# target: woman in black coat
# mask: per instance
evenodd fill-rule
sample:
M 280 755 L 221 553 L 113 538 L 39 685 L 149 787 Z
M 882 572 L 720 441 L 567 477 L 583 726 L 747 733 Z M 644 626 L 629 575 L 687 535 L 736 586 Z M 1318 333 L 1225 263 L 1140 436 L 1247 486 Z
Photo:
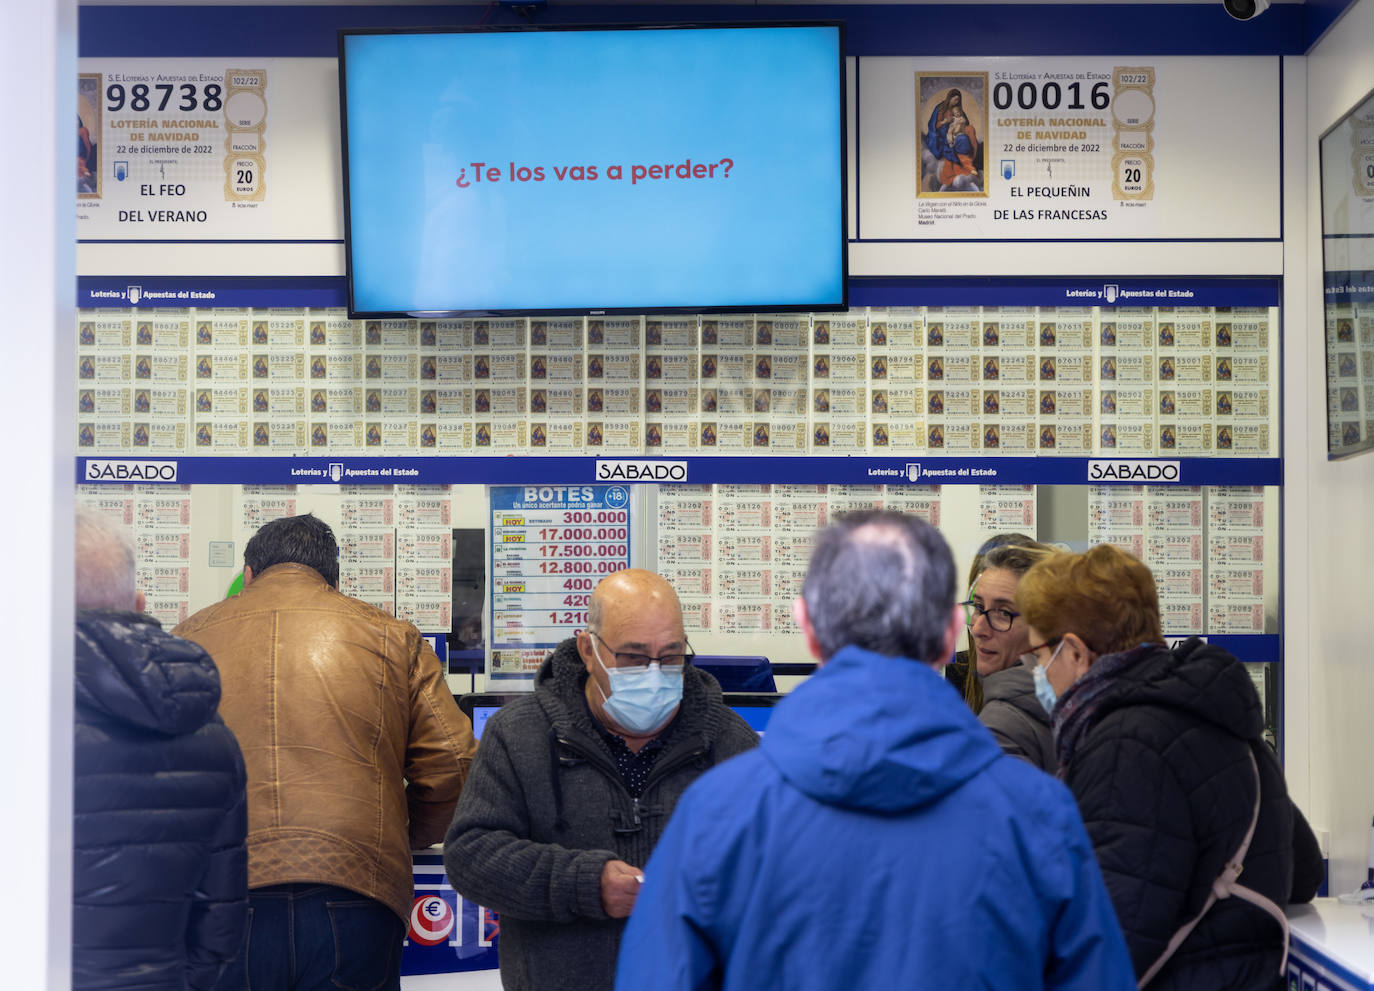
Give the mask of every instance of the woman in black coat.
M 1268 991 L 1278 985 L 1287 942 L 1282 905 L 1312 898 L 1321 880 L 1321 862 L 1314 835 L 1288 797 L 1281 766 L 1262 738 L 1262 706 L 1247 672 L 1235 657 L 1194 637 L 1172 650 L 1163 643 L 1154 578 L 1140 561 L 1110 544 L 1079 554 L 1057 554 L 1031 568 L 1017 588 L 1016 603 L 1029 622 L 1037 693 L 1052 715 L 1060 774 L 1076 797 L 1140 979 L 1150 975 L 1149 988 L 1207 991 Z M 1245 889 L 1213 901 L 1213 885 L 1250 835 L 1238 884 Z

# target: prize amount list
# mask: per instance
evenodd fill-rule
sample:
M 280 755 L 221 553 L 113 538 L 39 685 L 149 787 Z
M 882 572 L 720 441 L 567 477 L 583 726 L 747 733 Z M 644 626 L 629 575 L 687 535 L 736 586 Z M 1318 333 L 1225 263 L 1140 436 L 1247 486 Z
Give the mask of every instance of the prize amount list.
M 499 512 L 493 515 L 493 606 L 496 641 L 511 645 L 552 647 L 586 625 L 588 605 L 593 588 L 605 576 L 629 566 L 628 512 L 601 508 Z

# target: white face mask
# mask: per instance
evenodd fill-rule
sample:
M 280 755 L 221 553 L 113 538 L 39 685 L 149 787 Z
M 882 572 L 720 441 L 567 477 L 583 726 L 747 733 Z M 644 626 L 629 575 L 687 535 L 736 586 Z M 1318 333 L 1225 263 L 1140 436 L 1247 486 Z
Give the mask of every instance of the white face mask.
M 644 668 L 628 669 L 609 669 L 602 660 L 594 636 L 591 643 L 594 656 L 607 675 L 612 690 L 608 697 L 603 691 L 603 709 L 616 724 L 633 733 L 649 733 L 662 727 L 668 722 L 682 698 L 684 666 L 664 670 L 656 661 Z

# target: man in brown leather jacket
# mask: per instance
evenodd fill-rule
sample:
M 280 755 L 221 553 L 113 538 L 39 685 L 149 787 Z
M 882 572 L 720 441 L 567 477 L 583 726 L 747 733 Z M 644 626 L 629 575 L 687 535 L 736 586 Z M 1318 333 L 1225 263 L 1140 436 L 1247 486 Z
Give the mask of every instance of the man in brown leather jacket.
M 269 522 L 246 544 L 243 593 L 198 612 L 173 631 L 206 647 L 218 666 L 222 681 L 221 716 L 238 738 L 247 764 L 249 893 L 252 913 L 246 951 L 227 968 L 218 987 L 279 988 L 356 987 L 399 989 L 400 951 L 413 896 L 411 850 L 442 840 L 475 752 L 470 722 L 457 708 L 435 653 L 413 625 L 338 592 L 338 546 L 328 525 L 309 514 Z

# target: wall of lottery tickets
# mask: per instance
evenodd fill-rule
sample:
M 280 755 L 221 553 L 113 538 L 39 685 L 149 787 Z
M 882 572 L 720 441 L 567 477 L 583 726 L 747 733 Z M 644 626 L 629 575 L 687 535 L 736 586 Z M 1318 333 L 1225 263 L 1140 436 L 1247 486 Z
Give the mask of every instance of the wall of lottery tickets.
M 342 310 L 242 309 L 81 310 L 77 322 L 77 445 L 79 454 L 343 455 L 688 453 L 928 453 L 1276 456 L 1278 439 L 1276 311 L 1266 307 L 972 307 L 867 308 L 837 315 L 350 321 Z
M 1099 542 L 1114 542 L 1142 558 L 1156 575 L 1166 634 L 1240 635 L 1253 643 L 1274 640 L 1279 626 L 1276 487 L 746 485 L 640 486 L 640 533 L 631 563 L 661 571 L 680 593 L 689 637 L 699 652 L 762 655 L 777 661 L 809 661 L 789 612 L 804 575 L 811 536 L 835 514 L 860 508 L 894 508 L 920 516 L 939 528 L 952 543 L 962 574 L 981 540 L 996 532 L 1019 531 L 1078 550 Z M 139 583 L 152 614 L 169 627 L 221 597 L 241 562 L 235 555 L 218 568 L 204 565 L 204 549 L 210 541 L 228 541 L 239 553 L 249 536 L 270 519 L 309 511 L 332 523 L 340 540 L 340 590 L 414 623 L 427 634 L 452 635 L 451 649 L 493 639 L 455 623 L 453 529 L 489 526 L 485 489 L 479 485 L 101 485 L 78 486 L 78 500 L 131 528 L 136 541 Z
M 891 508 L 917 515 L 946 532 L 965 565 L 983 537 L 1018 530 L 1075 548 L 1110 541 L 1141 557 L 1155 572 L 1167 634 L 1260 634 L 1277 632 L 1276 562 L 1273 556 L 1275 491 L 1265 487 L 1001 486 L 718 485 L 654 487 L 648 544 L 633 562 L 656 568 L 673 579 L 685 606 L 689 633 L 747 636 L 791 633 L 790 603 L 799 592 L 812 534 L 837 513 L 868 508 Z M 336 526 L 341 544 L 341 590 L 435 632 L 451 630 L 452 527 L 484 525 L 482 486 L 333 485 L 305 486 L 100 485 L 79 486 L 80 500 L 134 531 L 140 565 L 139 580 L 153 615 L 172 625 L 221 594 L 233 572 L 198 589 L 192 550 L 218 539 L 242 543 L 265 521 L 312 510 Z M 212 498 L 218 489 L 232 490 L 232 501 L 223 507 Z
M 82 310 L 77 318 L 78 453 L 86 455 L 396 456 L 508 454 L 950 454 L 1271 457 L 1278 454 L 1277 315 L 1271 308 L 915 307 L 862 309 L 838 315 L 350 321 L 342 310 Z M 1235 486 L 797 485 L 641 486 L 636 509 L 646 526 L 633 563 L 661 570 L 680 590 L 693 642 L 702 653 L 762 653 L 776 660 L 806 660 L 790 617 L 813 532 L 836 512 L 874 506 L 899 508 L 924 517 L 947 534 L 963 568 L 989 534 L 1016 529 L 1075 548 L 1110 540 L 1140 556 L 1155 570 L 1168 634 L 1275 634 L 1278 630 L 1278 489 L 1251 486 L 1240 476 Z M 312 510 L 339 528 L 342 589 L 435 633 L 452 633 L 452 528 L 489 526 L 481 485 L 123 486 L 81 486 L 79 498 L 133 527 L 150 611 L 171 625 L 223 594 L 232 571 L 205 568 L 197 558 L 208 540 L 242 542 L 267 519 Z
M 1374 301 L 1359 300 L 1330 304 L 1326 307 L 1326 376 L 1328 451 L 1334 455 L 1358 452 L 1374 444 Z

